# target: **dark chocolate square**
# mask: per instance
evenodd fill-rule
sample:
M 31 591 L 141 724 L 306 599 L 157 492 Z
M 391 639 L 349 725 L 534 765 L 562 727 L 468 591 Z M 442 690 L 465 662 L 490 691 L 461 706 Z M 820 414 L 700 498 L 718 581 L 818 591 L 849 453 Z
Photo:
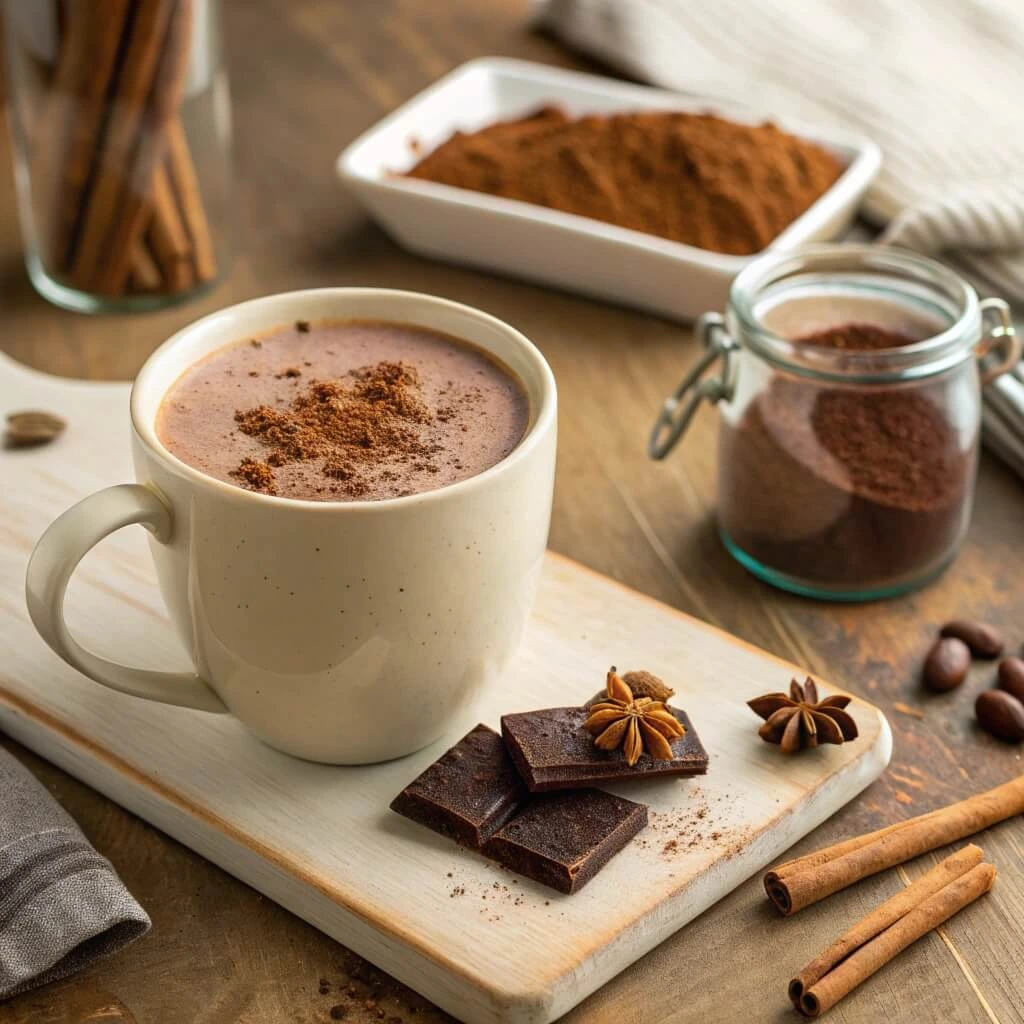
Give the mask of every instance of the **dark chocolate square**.
M 535 797 L 483 846 L 484 854 L 514 871 L 567 894 L 577 892 L 647 825 L 647 806 L 599 790 L 584 789 Z
M 404 789 L 391 803 L 391 809 L 472 849 L 479 849 L 485 841 L 506 823 L 529 796 L 514 766 L 499 735 L 485 725 L 479 724 Z
M 600 751 L 583 725 L 589 713 L 586 707 L 563 707 L 502 716 L 501 722 L 503 739 L 516 767 L 532 793 L 669 775 L 685 776 L 706 774 L 709 758 L 686 713 L 676 708 L 668 707 L 686 730 L 685 735 L 671 743 L 674 756 L 673 761 L 656 761 L 645 752 L 634 766 L 629 767 L 621 750 Z

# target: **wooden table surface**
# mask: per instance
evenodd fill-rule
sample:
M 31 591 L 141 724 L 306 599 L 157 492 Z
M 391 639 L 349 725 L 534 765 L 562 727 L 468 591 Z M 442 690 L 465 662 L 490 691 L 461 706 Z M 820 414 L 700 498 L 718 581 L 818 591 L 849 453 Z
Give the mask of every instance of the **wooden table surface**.
M 502 54 L 579 67 L 580 60 L 527 28 L 528 0 L 305 0 L 287 5 L 267 0 L 225 0 L 236 131 L 238 255 L 229 279 L 200 301 L 156 315 L 88 318 L 55 310 L 34 294 L 23 271 L 8 153 L 0 154 L 0 346 L 13 357 L 58 375 L 130 379 L 156 344 L 186 322 L 226 304 L 269 292 L 323 285 L 376 285 L 421 290 L 475 305 L 516 325 L 540 345 L 557 373 L 561 404 L 559 468 L 551 541 L 552 548 L 864 694 L 890 714 L 896 749 L 886 776 L 797 848 L 804 851 L 921 812 L 1005 780 L 1022 770 L 1020 749 L 993 742 L 973 722 L 973 695 L 991 682 L 992 666 L 978 667 L 960 692 L 938 698 L 922 694 L 915 675 L 936 625 L 957 612 L 1002 625 L 1015 646 L 1024 641 L 1024 486 L 988 457 L 983 460 L 973 524 L 960 558 L 938 583 L 903 599 L 864 606 L 831 606 L 778 593 L 752 579 L 725 554 L 715 534 L 715 413 L 701 413 L 681 450 L 662 465 L 648 462 L 643 449 L 653 413 L 696 351 L 690 334 L 678 325 L 606 305 L 421 259 L 403 252 L 369 221 L 334 180 L 333 163 L 341 148 L 374 121 L 452 67 L 478 55 Z M 10 741 L 2 740 L 45 782 L 152 915 L 153 932 L 122 954 L 73 978 L 0 1005 L 0 1024 L 102 1021 L 108 1024 L 314 1024 L 321 1021 L 432 1021 L 444 1016 L 420 998 L 217 868 Z M 577 1008 L 566 1018 L 576 1022 L 790 1021 L 786 979 L 849 923 L 922 869 L 913 865 L 868 881 L 786 921 L 772 915 L 755 878 Z M 1024 1022 L 1024 821 L 1017 818 L 978 840 L 1001 873 L 994 893 L 916 945 L 831 1013 L 835 1022 Z

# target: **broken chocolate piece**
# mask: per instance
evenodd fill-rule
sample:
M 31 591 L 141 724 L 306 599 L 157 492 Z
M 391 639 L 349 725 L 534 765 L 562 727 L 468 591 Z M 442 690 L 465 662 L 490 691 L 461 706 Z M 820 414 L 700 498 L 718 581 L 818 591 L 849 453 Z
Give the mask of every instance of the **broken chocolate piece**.
M 621 750 L 605 751 L 596 748 L 591 737 L 584 727 L 588 714 L 587 707 L 564 707 L 502 716 L 502 737 L 515 765 L 531 792 L 540 792 L 665 775 L 689 776 L 707 773 L 708 757 L 686 713 L 673 707 L 668 708 L 685 729 L 685 735 L 671 743 L 674 758 L 670 761 L 658 761 L 645 754 L 631 768 Z
M 577 892 L 647 825 L 647 806 L 598 790 L 585 789 L 535 798 L 484 845 L 484 854 L 514 871 L 567 894 Z
M 479 724 L 404 789 L 390 805 L 392 810 L 453 839 L 464 846 L 477 849 L 506 823 L 525 801 L 528 795 L 499 735 L 485 725 Z

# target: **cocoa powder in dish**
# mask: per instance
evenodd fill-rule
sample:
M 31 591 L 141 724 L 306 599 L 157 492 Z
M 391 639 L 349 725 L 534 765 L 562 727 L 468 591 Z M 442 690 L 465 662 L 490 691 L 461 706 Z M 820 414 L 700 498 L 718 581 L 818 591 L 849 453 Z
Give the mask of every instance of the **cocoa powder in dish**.
M 736 422 L 723 420 L 720 438 L 720 524 L 728 539 L 761 565 L 811 586 L 883 587 L 938 567 L 951 551 L 965 525 L 966 497 L 972 484 L 977 456 L 974 442 L 967 447 L 935 399 L 920 387 L 819 385 L 780 373 L 749 403 Z M 845 324 L 797 338 L 796 342 L 825 348 L 868 351 L 905 346 L 917 339 L 871 324 Z
M 606 222 L 716 252 L 750 255 L 763 249 L 834 184 L 844 169 L 838 159 L 820 146 L 790 134 L 772 124 L 742 125 L 710 114 L 669 111 L 644 111 L 574 118 L 555 106 L 545 106 L 527 117 L 492 124 L 474 133 L 457 133 L 414 165 L 407 176 L 521 201 Z

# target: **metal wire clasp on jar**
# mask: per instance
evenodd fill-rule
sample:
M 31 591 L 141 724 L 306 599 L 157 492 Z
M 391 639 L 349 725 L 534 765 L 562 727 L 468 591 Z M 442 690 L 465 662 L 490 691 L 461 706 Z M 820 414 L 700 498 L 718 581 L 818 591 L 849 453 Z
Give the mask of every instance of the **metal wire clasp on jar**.
M 649 441 L 650 457 L 663 459 L 681 437 L 702 401 L 720 404 L 718 521 L 722 540 L 739 563 L 769 583 L 810 597 L 867 601 L 916 588 L 943 570 L 954 557 L 969 523 L 976 474 L 982 386 L 1016 365 L 1021 353 L 1005 301 L 979 298 L 970 284 L 940 263 L 912 253 L 875 246 L 823 245 L 763 256 L 751 263 L 732 284 L 725 317 L 708 313 L 696 326 L 706 351 L 659 414 Z

